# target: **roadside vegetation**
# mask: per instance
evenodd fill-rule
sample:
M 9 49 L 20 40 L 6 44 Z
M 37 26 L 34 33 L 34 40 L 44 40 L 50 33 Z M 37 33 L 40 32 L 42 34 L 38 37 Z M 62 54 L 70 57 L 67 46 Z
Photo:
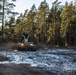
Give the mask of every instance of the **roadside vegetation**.
M 50 7 L 48 3 L 44 0 L 43 3 L 42 1 L 37 9 L 35 5 L 35 4 L 29 9 L 31 10 L 26 9 L 25 12 L 20 14 L 17 18 L 18 19 L 16 19 L 12 17 L 10 19 L 4 27 L 4 39 L 9 41 L 13 40 L 11 41 L 16 41 L 20 40 L 20 38 L 23 32 L 26 32 L 24 31 L 28 32 L 32 42 L 33 40 L 36 43 L 41 43 L 47 45 L 56 46 L 58 47 L 63 46 L 72 47 L 76 46 L 76 4 L 73 4 L 73 2 L 67 3 L 66 1 L 64 6 L 60 4 L 62 3 L 57 0 L 52 3 L 52 7 Z M 11 25 L 15 22 L 16 22 L 15 25 Z

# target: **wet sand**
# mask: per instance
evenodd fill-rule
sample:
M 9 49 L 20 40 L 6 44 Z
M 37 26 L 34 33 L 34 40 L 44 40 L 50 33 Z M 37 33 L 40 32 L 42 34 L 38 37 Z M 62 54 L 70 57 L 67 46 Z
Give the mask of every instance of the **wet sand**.
M 55 73 L 43 70 L 43 69 L 35 67 L 31 67 L 27 65 L 19 64 L 0 64 L 0 75 L 57 75 Z
M 43 68 L 35 67 L 31 67 L 30 65 L 22 64 L 18 64 L 10 63 L 12 64 L 9 63 L 7 64 L 0 64 L 0 75 L 56 75 L 56 74 L 50 71 L 44 70 Z M 10 59 L 6 57 L 0 55 L 0 61 L 6 61 Z M 9 51 L 9 49 L 8 49 L 5 47 L 1 46 L 0 49 L 0 51 Z M 10 51 L 11 51 L 12 50 L 10 50 Z
M 0 64 L 0 75 L 76 75 L 76 70 L 72 70 L 74 71 L 70 70 L 64 72 L 60 71 L 59 72 L 54 70 L 55 69 L 50 70 L 46 70 L 46 68 L 44 69 L 45 68 L 35 67 L 31 67 L 30 65 L 22 64 L 18 64 L 10 63 L 12 64 L 9 63 L 7 64 Z M 9 59 L 8 58 L 1 56 L 0 57 L 0 61 L 4 61 Z M 4 50 L 8 51 L 9 51 L 9 50 L 3 47 L 0 47 L 0 51 L 6 51 Z
M 44 70 L 43 68 L 33 67 L 28 66 L 30 65 L 18 64 L 0 64 L 0 75 L 76 75 L 76 71 L 70 71 L 70 70 L 66 72 L 59 72 L 61 73 L 54 71 L 47 71 L 46 69 Z

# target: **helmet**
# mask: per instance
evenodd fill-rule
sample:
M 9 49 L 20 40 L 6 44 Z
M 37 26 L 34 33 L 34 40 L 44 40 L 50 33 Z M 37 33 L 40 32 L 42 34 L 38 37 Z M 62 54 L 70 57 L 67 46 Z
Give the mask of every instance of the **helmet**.
M 28 35 L 28 33 L 27 32 L 23 32 L 23 35 Z

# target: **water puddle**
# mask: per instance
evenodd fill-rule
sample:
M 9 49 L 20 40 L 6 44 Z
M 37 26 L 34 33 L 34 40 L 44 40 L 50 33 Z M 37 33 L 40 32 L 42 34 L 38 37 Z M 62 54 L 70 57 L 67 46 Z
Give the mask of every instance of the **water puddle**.
M 75 52 L 76 54 L 76 52 L 69 50 L 71 51 L 67 50 L 63 50 L 63 49 L 58 50 L 54 49 L 56 50 L 41 51 L 33 52 L 13 52 L 7 51 L 9 52 L 4 51 L 0 51 L 0 55 L 3 56 L 7 57 L 10 59 L 7 61 L 0 61 L 0 64 L 10 63 L 21 64 L 28 64 L 33 67 L 42 67 L 47 69 L 48 70 L 55 69 L 53 70 L 57 69 L 56 70 L 68 71 L 72 70 L 76 70 L 76 61 L 73 61 L 73 56 L 75 59 L 76 55 Z M 62 54 L 57 54 L 60 53 Z M 71 54 L 72 52 L 72 56 Z M 73 54 L 74 52 L 74 56 Z

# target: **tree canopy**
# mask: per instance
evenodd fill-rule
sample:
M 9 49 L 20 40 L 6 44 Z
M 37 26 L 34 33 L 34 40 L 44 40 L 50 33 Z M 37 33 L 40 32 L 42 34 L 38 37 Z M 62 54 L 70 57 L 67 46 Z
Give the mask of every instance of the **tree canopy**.
M 62 3 L 57 0 L 52 3 L 52 7 L 50 8 L 48 3 L 45 0 L 41 2 L 38 8 L 39 9 L 37 9 L 35 4 L 33 4 L 30 10 L 26 9 L 24 13 L 22 13 L 17 17 L 16 22 L 16 23 L 12 29 L 13 29 L 14 33 L 17 37 L 19 40 L 21 36 L 24 31 L 28 32 L 30 36 L 31 40 L 37 43 L 38 42 L 51 45 L 56 46 L 54 45 L 59 46 L 75 46 L 76 44 L 76 5 L 74 4 L 72 3 L 74 2 L 67 3 L 69 2 L 65 2 L 65 5 L 64 6 L 60 4 Z M 15 19 L 11 17 L 11 20 L 10 18 L 9 24 L 13 22 L 14 20 Z M 11 34 L 13 34 L 12 32 Z

